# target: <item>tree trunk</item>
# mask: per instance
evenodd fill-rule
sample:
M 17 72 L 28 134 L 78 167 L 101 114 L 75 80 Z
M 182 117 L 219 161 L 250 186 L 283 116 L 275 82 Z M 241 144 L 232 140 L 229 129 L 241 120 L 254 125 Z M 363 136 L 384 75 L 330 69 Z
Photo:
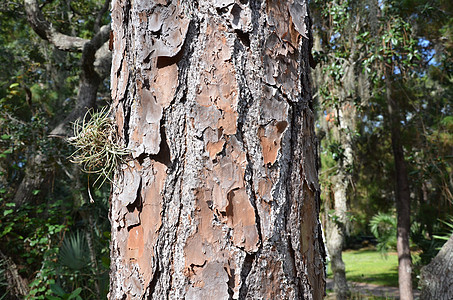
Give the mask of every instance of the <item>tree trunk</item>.
M 328 191 L 324 196 L 326 198 L 324 203 L 326 211 L 335 210 L 334 217 L 326 217 L 326 240 L 334 282 L 334 289 L 337 300 L 347 299 L 350 293 L 346 278 L 345 265 L 342 258 L 342 252 L 350 223 L 348 217 L 348 201 L 352 176 L 353 163 L 354 159 L 353 136 L 356 129 L 355 121 L 357 117 L 356 104 L 351 100 L 362 96 L 361 85 L 363 74 L 357 72 L 354 66 L 357 59 L 357 42 L 355 38 L 359 33 L 359 21 L 355 26 L 346 32 L 344 38 L 350 42 L 350 54 L 347 60 L 340 60 L 344 74 L 340 85 L 336 84 L 328 72 L 322 72 L 330 65 L 330 61 L 322 62 L 315 71 L 314 81 L 318 91 L 327 83 L 331 96 L 338 97 L 336 110 L 332 104 L 325 104 L 326 100 L 319 96 L 320 105 L 322 113 L 326 112 L 328 117 L 319 116 L 320 129 L 327 134 L 327 144 L 337 143 L 344 150 L 332 172 L 326 171 L 330 175 L 324 184 Z M 318 32 L 318 38 L 315 38 L 314 47 L 315 51 L 319 52 L 323 51 L 328 52 L 332 49 L 321 49 L 322 32 Z M 324 28 L 319 20 L 319 28 Z M 330 47 L 328 43 L 324 46 Z
M 132 153 L 128 161 L 120 166 L 114 180 L 110 216 L 112 226 L 110 299 L 322 299 L 325 293 L 324 250 L 318 218 L 319 206 L 319 191 L 316 166 L 316 142 L 309 79 L 310 24 L 305 1 L 274 2 L 244 1 L 117 1 L 112 4 L 113 56 L 111 84 L 114 110 L 120 138 Z
M 0 267 L 3 272 L 1 279 L 7 281 L 5 286 L 1 287 L 6 289 L 1 291 L 5 293 L 1 297 L 9 296 L 10 297 L 5 299 L 22 299 L 28 294 L 29 290 L 29 285 L 28 281 L 20 276 L 19 271 L 17 265 L 13 261 L 13 260 L 5 255 L 0 250 Z M 5 282 L 3 281 L 2 284 L 5 284 Z
M 326 231 L 328 235 L 327 242 L 327 247 L 329 252 L 332 272 L 334 279 L 334 289 L 337 300 L 347 299 L 349 295 L 349 289 L 346 278 L 345 267 L 342 257 L 342 253 L 349 222 L 347 213 L 348 193 L 352 175 L 351 170 L 353 163 L 352 134 L 354 129 L 355 107 L 347 102 L 341 106 L 337 113 L 337 125 L 333 126 L 329 131 L 340 144 L 344 151 L 342 156 L 337 163 L 337 169 L 334 174 L 330 176 L 332 184 L 331 190 L 333 195 L 333 206 L 335 217 L 328 219 Z
M 453 234 L 444 245 L 434 259 L 426 266 L 422 268 L 420 281 L 422 289 L 420 299 L 429 300 L 444 300 L 453 299 L 453 272 L 450 271 L 453 270 Z
M 400 119 L 398 116 L 398 111 L 397 104 L 391 94 L 391 85 L 389 77 L 390 71 L 386 73 L 386 83 L 389 118 L 391 130 L 391 139 L 395 166 L 396 188 L 397 228 L 397 249 L 399 265 L 398 271 L 400 298 L 403 300 L 413 300 L 412 279 L 412 264 L 409 241 L 410 231 L 410 192 L 407 171 L 405 163 L 404 153 L 401 142 L 400 127 Z

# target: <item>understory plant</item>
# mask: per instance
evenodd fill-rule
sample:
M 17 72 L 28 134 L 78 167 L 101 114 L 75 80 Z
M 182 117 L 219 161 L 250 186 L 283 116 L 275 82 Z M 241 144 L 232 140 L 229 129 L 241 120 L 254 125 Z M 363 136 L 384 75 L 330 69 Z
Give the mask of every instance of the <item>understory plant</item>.
M 380 213 L 374 215 L 370 221 L 370 229 L 372 233 L 376 238 L 378 243 L 377 248 L 382 254 L 386 254 L 390 249 L 395 249 L 396 247 L 397 238 L 396 234 L 397 230 L 397 220 L 395 214 L 378 212 Z

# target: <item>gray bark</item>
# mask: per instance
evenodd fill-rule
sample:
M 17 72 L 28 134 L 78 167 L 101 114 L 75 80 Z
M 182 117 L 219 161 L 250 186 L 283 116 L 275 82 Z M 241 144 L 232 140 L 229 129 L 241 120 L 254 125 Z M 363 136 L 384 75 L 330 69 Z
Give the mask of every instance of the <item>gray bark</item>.
M 337 300 L 347 299 L 349 295 L 349 289 L 346 278 L 345 265 L 342 258 L 342 253 L 349 225 L 348 212 L 348 196 L 350 185 L 352 178 L 351 170 L 353 163 L 352 135 L 355 128 L 354 122 L 356 114 L 355 107 L 347 102 L 341 108 L 337 113 L 337 125 L 331 129 L 332 133 L 340 143 L 344 150 L 343 157 L 339 160 L 335 174 L 331 175 L 332 189 L 335 214 L 335 220 L 330 220 L 327 224 L 327 247 L 329 252 L 332 271 L 334 278 L 334 288 Z
M 13 262 L 11 258 L 10 258 L 5 255 L 0 251 L 0 266 L 4 273 L 2 274 L 6 280 L 7 285 L 6 290 L 6 294 L 1 297 L 8 296 L 10 297 L 6 299 L 20 299 L 24 297 L 28 294 L 29 290 L 28 281 L 19 275 L 19 271 L 17 265 Z
M 434 259 L 426 266 L 422 268 L 420 281 L 421 291 L 420 299 L 429 300 L 444 300 L 453 299 L 453 234 L 444 245 Z
M 132 153 L 128 162 L 120 166 L 114 180 L 110 216 L 112 226 L 110 299 L 322 299 L 325 291 L 324 257 L 321 233 L 318 220 L 319 202 L 319 188 L 317 178 L 314 127 L 308 62 L 310 49 L 308 15 L 305 1 L 267 2 L 230 0 L 189 2 L 136 0 L 132 1 L 114 1 L 112 6 L 113 58 L 111 83 L 113 103 L 119 136 Z
M 356 62 L 360 59 L 356 37 L 360 28 L 360 19 L 358 18 L 346 26 L 344 37 L 350 45 L 350 53 L 347 59 L 333 56 L 329 58 L 341 64 L 344 72 L 340 85 L 321 70 L 331 61 L 321 63 L 315 71 L 314 79 L 316 87 L 327 86 L 333 97 L 337 98 L 337 107 L 328 107 L 323 103 L 324 99 L 318 96 L 322 113 L 326 111 L 328 117 L 320 116 L 319 121 L 321 129 L 326 135 L 329 142 L 337 142 L 344 151 L 343 155 L 337 162 L 336 166 L 330 170 L 325 170 L 329 175 L 326 183 L 325 210 L 334 210 L 334 217 L 326 217 L 326 242 L 330 258 L 332 272 L 334 279 L 334 289 L 337 300 L 348 299 L 350 293 L 346 278 L 345 265 L 342 258 L 342 253 L 350 222 L 348 216 L 348 201 L 352 178 L 352 171 L 354 159 L 354 143 L 353 136 L 356 129 L 357 109 L 353 100 L 359 98 L 365 99 L 363 82 L 367 80 L 362 71 L 355 68 Z M 321 42 L 321 36 L 315 40 L 315 51 L 322 51 Z

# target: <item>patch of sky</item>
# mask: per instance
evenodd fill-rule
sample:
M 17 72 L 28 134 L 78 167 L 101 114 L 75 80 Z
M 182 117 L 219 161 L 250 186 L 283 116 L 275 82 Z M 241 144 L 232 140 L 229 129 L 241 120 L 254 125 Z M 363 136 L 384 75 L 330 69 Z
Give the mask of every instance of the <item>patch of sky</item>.
M 330 43 L 334 44 L 333 43 L 335 42 L 335 39 L 339 38 L 341 36 L 339 32 L 338 32 L 334 34 L 330 37 Z
M 428 60 L 428 65 L 438 66 L 440 64 L 436 61 L 435 56 L 436 52 L 434 48 L 431 44 L 430 41 L 423 38 L 419 38 L 418 40 L 418 44 L 421 48 L 421 52 L 424 57 L 425 55 L 427 62 Z

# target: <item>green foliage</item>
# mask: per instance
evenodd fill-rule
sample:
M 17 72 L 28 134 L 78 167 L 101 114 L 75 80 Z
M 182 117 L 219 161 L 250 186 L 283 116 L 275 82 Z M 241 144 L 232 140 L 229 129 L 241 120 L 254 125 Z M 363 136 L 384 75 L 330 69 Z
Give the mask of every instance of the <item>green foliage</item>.
M 439 235 L 433 235 L 434 238 L 445 241 L 449 240 L 449 239 L 453 233 L 453 216 L 450 216 L 447 222 L 442 220 L 439 221 L 446 226 L 448 230 L 448 231 L 443 233 Z M 441 247 L 437 248 L 440 249 L 440 248 Z
M 106 298 L 106 288 L 108 280 L 108 253 L 109 223 L 107 219 L 107 189 L 96 190 L 92 195 L 98 202 L 87 208 L 86 188 L 82 188 L 80 183 L 88 180 L 66 159 L 74 151 L 63 139 L 49 138 L 50 131 L 63 121 L 73 109 L 77 98 L 80 68 L 80 53 L 62 52 L 36 35 L 27 22 L 22 0 L 13 0 L 0 2 L 0 67 L 2 71 L 0 75 L 0 250 L 19 267 L 19 275 L 30 281 L 30 291 L 27 299 L 47 299 L 55 296 L 61 299 L 93 299 Z M 93 37 L 93 29 L 98 11 L 106 1 L 95 0 L 83 1 L 56 1 L 39 1 L 44 15 L 56 29 L 65 33 L 86 38 Z M 32 200 L 20 206 L 14 203 L 14 196 L 24 176 L 37 154 L 45 158 L 41 169 L 33 170 L 39 177 L 46 173 L 44 184 L 31 192 Z M 92 247 L 94 259 L 85 261 L 85 267 L 75 275 L 66 264 L 71 248 L 75 252 L 76 235 L 84 238 L 82 243 L 86 248 L 88 243 L 84 234 L 88 229 L 92 234 Z M 98 99 L 108 99 L 108 84 L 100 86 Z M 55 293 L 50 287 L 58 285 L 67 291 L 64 295 Z M 109 22 L 108 11 L 102 18 L 100 26 Z M 94 290 L 95 282 L 102 288 L 99 292 Z M 0 273 L 0 294 L 4 291 Z
M 379 212 L 378 214 L 374 215 L 370 221 L 370 229 L 372 233 L 376 238 L 378 242 L 377 248 L 382 254 L 386 254 L 390 250 L 396 250 L 397 234 L 397 221 L 396 217 L 394 213 L 383 213 Z
M 78 300 L 82 300 L 81 296 L 80 298 L 80 293 L 82 292 L 82 288 L 76 288 L 73 292 L 69 293 L 66 293 L 60 286 L 56 285 L 52 285 L 51 288 L 52 292 L 58 296 L 47 296 L 46 299 L 51 300 L 68 300 L 73 299 Z
M 350 206 L 356 219 L 354 233 L 370 234 L 369 220 L 379 211 L 388 211 L 394 208 L 394 165 L 391 147 L 389 123 L 387 118 L 386 79 L 390 80 L 391 96 L 397 101 L 399 118 L 402 127 L 401 140 L 404 149 L 412 194 L 413 223 L 418 225 L 416 244 L 427 251 L 437 224 L 432 221 L 452 213 L 453 191 L 453 132 L 452 128 L 453 100 L 453 54 L 452 7 L 443 1 L 383 1 L 374 6 L 367 2 L 351 0 L 339 1 L 311 1 L 311 9 L 314 22 L 315 50 L 314 56 L 317 61 L 322 78 L 317 87 L 318 110 L 320 115 L 318 122 L 321 137 L 326 136 L 320 142 L 322 198 L 329 201 L 332 176 L 338 172 L 344 153 L 343 140 L 328 132 L 341 124 L 337 114 L 349 103 L 353 103 L 357 109 L 356 130 L 353 135 L 355 163 L 347 169 L 353 176 L 353 188 L 349 193 Z
M 44 299 L 40 294 L 44 293 L 54 281 L 52 274 L 54 275 L 56 254 L 58 253 L 58 246 L 64 233 L 72 223 L 72 218 L 61 213 L 69 206 L 61 201 L 58 201 L 49 205 L 45 204 L 36 205 L 26 204 L 15 210 L 15 204 L 8 202 L 3 198 L 0 198 L 0 205 L 4 213 L 0 216 L 0 240 L 8 241 L 8 248 L 1 250 L 7 255 L 16 255 L 20 253 L 18 260 L 22 265 L 28 268 L 20 270 L 23 275 L 31 276 L 30 271 L 35 270 L 39 271 L 33 275 L 35 279 L 31 282 L 30 299 Z M 47 214 L 43 218 L 43 212 Z
M 89 259 L 88 254 L 88 248 L 87 243 L 85 237 L 78 230 L 77 232 L 66 236 L 60 249 L 59 254 L 59 261 L 62 266 L 66 267 L 75 271 L 80 270 L 88 266 Z

